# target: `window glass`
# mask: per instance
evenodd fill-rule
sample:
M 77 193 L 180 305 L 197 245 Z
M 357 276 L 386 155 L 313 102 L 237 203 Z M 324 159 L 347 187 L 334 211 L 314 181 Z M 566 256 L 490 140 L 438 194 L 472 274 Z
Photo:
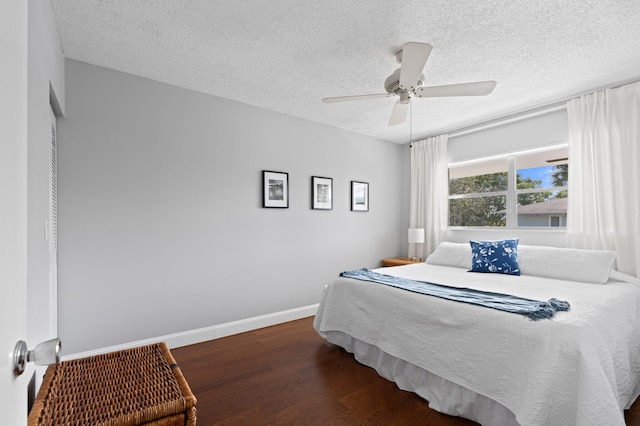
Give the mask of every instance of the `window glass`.
M 529 187 L 533 181 L 539 186 L 544 187 L 562 187 L 567 186 L 568 178 L 568 152 L 567 148 L 553 150 L 523 155 L 516 155 L 516 172 L 521 178 L 522 182 L 518 184 L 518 189 L 524 189 Z
M 508 178 L 506 170 L 505 172 L 463 177 L 450 179 L 449 184 L 449 191 L 450 195 L 498 192 L 507 190 Z
M 449 226 L 505 226 L 509 228 L 520 227 L 565 227 L 568 192 L 568 148 L 562 147 L 544 151 L 511 154 L 507 156 L 452 165 L 449 169 Z
M 562 191 L 552 191 L 550 192 L 542 192 L 523 194 L 518 194 L 517 219 L 517 226 L 522 227 L 566 227 L 567 197 L 555 198 L 554 195 L 560 194 Z
M 518 175 L 519 175 L 517 189 L 525 189 L 535 187 L 559 187 L 566 186 L 568 181 L 568 164 L 555 165 L 549 165 L 531 168 L 521 169 L 516 170 Z
M 517 226 L 538 227 L 564 227 L 566 223 L 567 199 L 568 193 L 566 189 L 568 181 L 568 158 L 566 149 L 560 149 L 545 152 L 516 156 L 515 160 L 516 166 L 517 212 Z
M 505 210 L 506 202 L 506 194 L 499 196 L 488 196 L 454 199 L 450 200 L 449 209 L 450 207 L 450 226 L 498 226 L 502 227 L 506 226 L 506 214 Z

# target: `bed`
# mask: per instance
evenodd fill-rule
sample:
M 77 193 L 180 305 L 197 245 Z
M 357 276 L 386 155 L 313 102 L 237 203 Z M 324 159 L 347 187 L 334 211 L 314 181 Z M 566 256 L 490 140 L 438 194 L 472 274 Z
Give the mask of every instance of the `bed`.
M 615 254 L 611 252 L 520 246 L 516 253 L 519 274 L 468 272 L 477 255 L 468 244 L 442 243 L 424 263 L 375 270 L 391 276 L 511 295 L 538 300 L 558 299 L 570 302 L 569 312 L 556 312 L 553 318 L 534 321 L 522 315 L 415 293 L 377 283 L 341 277 L 327 286 L 314 321 L 314 327 L 322 337 L 352 353 L 358 361 L 376 369 L 380 375 L 396 383 L 399 388 L 417 393 L 437 411 L 474 420 L 484 425 L 625 425 L 623 409 L 629 408 L 640 392 L 640 280 L 612 270 Z

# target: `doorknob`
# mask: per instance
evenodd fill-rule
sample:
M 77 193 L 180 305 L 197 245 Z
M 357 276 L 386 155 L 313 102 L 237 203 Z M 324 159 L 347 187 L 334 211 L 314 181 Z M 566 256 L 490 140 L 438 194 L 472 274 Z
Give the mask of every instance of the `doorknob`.
M 21 340 L 15 346 L 13 358 L 14 373 L 17 377 L 23 373 L 27 362 L 34 362 L 35 364 L 40 366 L 54 364 L 59 362 L 59 355 L 61 347 L 61 341 L 59 338 L 55 338 L 41 343 L 36 346 L 35 350 L 27 350 L 27 343 Z

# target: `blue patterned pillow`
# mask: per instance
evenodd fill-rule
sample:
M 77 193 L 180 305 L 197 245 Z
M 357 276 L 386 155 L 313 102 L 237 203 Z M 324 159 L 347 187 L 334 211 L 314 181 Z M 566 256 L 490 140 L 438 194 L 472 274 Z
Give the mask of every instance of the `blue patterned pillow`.
M 517 253 L 518 239 L 505 239 L 507 240 L 489 241 L 470 241 L 472 253 L 472 265 L 469 272 L 501 273 L 515 275 L 520 275 L 520 270 L 517 259 Z

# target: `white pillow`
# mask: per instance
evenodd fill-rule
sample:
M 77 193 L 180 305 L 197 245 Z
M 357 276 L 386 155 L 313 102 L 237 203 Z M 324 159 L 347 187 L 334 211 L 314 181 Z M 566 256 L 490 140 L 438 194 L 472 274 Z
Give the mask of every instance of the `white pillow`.
M 597 284 L 603 284 L 607 282 L 615 257 L 615 252 L 604 250 L 591 250 L 519 245 L 518 250 L 518 262 L 521 274 Z
M 472 262 L 472 254 L 470 244 L 465 243 L 441 242 L 434 252 L 428 256 L 425 262 L 429 264 L 448 266 L 470 269 Z
M 634 276 L 629 275 L 615 270 L 611 270 L 610 273 L 609 278 L 610 280 L 614 280 L 631 283 L 640 286 L 640 279 Z
M 615 259 L 615 252 L 604 250 L 591 250 L 535 246 L 519 245 L 517 258 L 520 269 L 522 275 L 529 275 L 589 283 L 603 284 L 607 282 Z M 425 260 L 427 264 L 449 266 L 470 269 L 472 258 L 471 246 L 467 243 L 441 242 L 434 252 Z

